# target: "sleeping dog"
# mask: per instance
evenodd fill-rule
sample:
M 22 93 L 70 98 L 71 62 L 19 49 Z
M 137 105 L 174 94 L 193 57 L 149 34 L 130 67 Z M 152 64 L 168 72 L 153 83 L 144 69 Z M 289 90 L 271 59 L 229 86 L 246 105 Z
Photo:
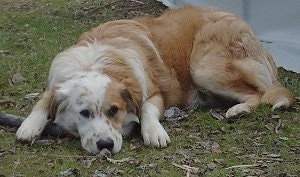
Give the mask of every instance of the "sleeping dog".
M 208 8 L 185 7 L 179 9 L 169 10 L 159 17 L 142 17 L 131 20 L 117 20 L 102 24 L 81 35 L 76 44 L 57 55 L 54 59 L 51 66 L 48 81 L 48 87 L 34 107 L 31 113 L 19 128 L 16 134 L 18 140 L 29 142 L 40 136 L 47 123 L 49 118 L 72 134 L 81 138 L 82 145 L 85 150 L 94 154 L 98 153 L 103 149 L 107 149 L 114 153 L 120 152 L 122 145 L 122 132 L 126 124 L 131 121 L 139 122 L 141 126 L 141 133 L 145 145 L 151 145 L 157 147 L 165 147 L 171 142 L 168 134 L 160 123 L 164 110 L 174 105 L 183 109 L 200 106 L 204 103 L 201 94 L 206 93 L 233 100 L 237 103 L 226 111 L 226 118 L 253 111 L 259 104 L 264 103 L 272 105 L 272 109 L 292 107 L 294 101 L 292 93 L 280 84 L 277 78 L 277 68 L 269 52 L 264 48 L 247 23 L 232 14 Z

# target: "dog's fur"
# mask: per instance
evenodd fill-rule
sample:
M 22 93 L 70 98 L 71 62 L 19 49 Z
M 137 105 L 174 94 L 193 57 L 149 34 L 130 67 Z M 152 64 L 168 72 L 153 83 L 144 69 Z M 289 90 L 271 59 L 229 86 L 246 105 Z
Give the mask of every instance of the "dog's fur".
M 169 10 L 158 18 L 148 17 L 143 17 L 130 20 L 119 20 L 105 23 L 83 34 L 78 40 L 77 44 L 57 55 L 53 61 L 50 71 L 47 89 L 41 98 L 34 107 L 31 113 L 18 130 L 16 135 L 18 140 L 31 141 L 40 136 L 50 117 L 58 124 L 73 134 L 80 137 L 84 149 L 91 153 L 97 153 L 105 147 L 115 153 L 121 151 L 122 139 L 121 133 L 122 127 L 130 121 L 139 121 L 141 125 L 141 132 L 145 145 L 152 145 L 158 147 L 166 147 L 170 141 L 169 136 L 160 123 L 164 110 L 172 106 L 177 106 L 181 108 L 194 108 L 208 102 L 201 97 L 205 93 L 236 101 L 238 104 L 232 106 L 226 113 L 227 118 L 243 113 L 251 112 L 261 103 L 266 103 L 272 105 L 273 109 L 291 107 L 294 101 L 292 93 L 280 84 L 277 79 L 277 68 L 269 52 L 264 48 L 246 23 L 234 15 L 213 9 L 186 7 L 174 10 Z

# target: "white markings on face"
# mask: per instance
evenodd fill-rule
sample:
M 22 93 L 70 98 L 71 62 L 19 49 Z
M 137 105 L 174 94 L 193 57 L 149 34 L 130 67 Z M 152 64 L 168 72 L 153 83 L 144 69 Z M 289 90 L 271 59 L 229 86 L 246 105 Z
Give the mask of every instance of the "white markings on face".
M 122 141 L 122 137 L 119 131 L 112 127 L 112 125 L 107 123 L 104 118 L 93 118 L 95 119 L 88 120 L 81 126 L 78 127 L 78 131 L 80 132 L 81 142 L 84 149 L 91 153 L 98 153 L 101 149 L 100 150 L 96 143 L 102 140 L 112 139 L 113 141 L 113 147 L 114 148 L 110 149 L 109 144 L 106 148 L 110 150 L 114 153 L 119 152 L 121 149 Z
M 76 78 L 81 77 L 83 71 L 91 71 L 93 67 L 93 69 L 97 69 L 110 62 L 111 58 L 108 57 L 108 46 L 98 43 L 90 43 L 86 45 L 80 45 L 72 47 L 62 52 L 56 56 L 51 65 L 49 76 L 48 85 L 51 86 L 55 86 L 55 83 L 67 81 Z
M 102 108 L 106 92 L 106 87 L 111 81 L 108 76 L 94 72 L 83 72 L 80 78 L 69 80 L 59 86 L 56 93 L 58 106 L 55 122 L 73 134 L 81 137 L 81 142 L 84 149 L 93 154 L 100 152 L 99 145 L 97 147 L 97 141 L 109 139 L 113 141 L 113 147 L 109 145 L 110 150 L 114 153 L 121 151 L 122 141 L 122 137 L 119 129 L 114 128 L 108 117 L 103 112 Z

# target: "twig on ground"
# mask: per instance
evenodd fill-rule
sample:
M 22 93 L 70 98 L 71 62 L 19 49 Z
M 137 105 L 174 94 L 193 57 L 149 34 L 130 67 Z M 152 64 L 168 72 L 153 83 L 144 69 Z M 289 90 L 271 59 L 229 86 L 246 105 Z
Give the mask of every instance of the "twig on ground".
M 144 5 L 146 3 L 136 0 L 129 0 L 136 3 L 143 4 Z
M 187 165 L 181 165 L 174 163 L 173 164 L 173 165 L 184 170 L 186 170 L 187 174 L 186 172 L 186 175 L 188 177 L 192 174 L 190 173 L 195 174 L 199 173 L 199 168 L 195 167 L 191 167 Z
M 275 128 L 275 130 L 274 130 L 277 135 L 280 127 L 281 129 L 282 123 L 281 118 L 280 120 L 279 118 L 278 123 Z
M 16 170 L 18 166 L 20 163 L 20 159 L 18 158 L 16 162 L 15 160 L 15 167 L 14 165 L 13 175 L 11 176 L 16 176 Z
M 225 168 L 225 169 L 229 169 L 240 168 L 255 167 L 260 166 L 256 164 L 251 164 L 253 165 L 237 165 Z

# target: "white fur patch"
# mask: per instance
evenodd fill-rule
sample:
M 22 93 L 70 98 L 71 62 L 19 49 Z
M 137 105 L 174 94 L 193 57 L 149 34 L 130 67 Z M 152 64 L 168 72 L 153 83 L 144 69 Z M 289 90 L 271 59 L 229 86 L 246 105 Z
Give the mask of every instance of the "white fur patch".
M 112 151 L 112 153 L 118 153 L 121 149 L 122 143 L 122 139 L 121 132 L 113 127 L 111 123 L 108 124 L 106 120 L 108 119 L 100 110 L 103 103 L 106 91 L 106 87 L 111 81 L 107 76 L 102 74 L 98 74 L 95 72 L 89 72 L 84 74 L 82 78 L 69 80 L 61 85 L 57 91 L 57 95 L 59 99 L 61 99 L 62 104 L 58 106 L 58 110 L 64 110 L 60 112 L 58 111 L 54 122 L 76 135 L 79 135 L 81 138 L 82 147 L 89 152 L 95 154 L 100 152 L 97 146 L 97 142 L 101 139 L 105 139 L 109 138 L 113 140 L 114 144 Z M 94 118 L 87 118 L 80 116 L 79 111 L 87 109 L 94 113 Z M 73 129 L 75 125 L 77 133 Z M 62 107 L 68 107 L 65 109 Z
M 87 44 L 87 46 L 75 46 L 67 50 L 62 52 L 56 56 L 52 63 L 50 70 L 48 85 L 51 87 L 58 83 L 66 81 L 74 78 L 78 78 L 82 76 L 82 73 L 88 73 L 85 70 L 93 69 L 98 70 L 105 64 L 110 63 L 111 58 L 109 58 L 107 52 L 109 47 L 105 45 L 98 43 L 93 43 L 91 44 Z
M 273 112 L 275 109 L 285 108 L 288 108 L 290 105 L 290 103 L 288 99 L 283 97 L 282 97 L 278 99 L 277 102 L 272 108 Z
M 160 116 L 161 116 L 158 109 L 153 104 L 146 102 L 142 107 L 141 129 L 141 130 L 145 145 L 151 145 L 157 147 L 167 147 L 167 144 L 171 142 L 169 137 L 167 133 L 162 126 L 159 121 Z
M 42 134 L 42 132 L 47 124 L 48 122 L 47 118 L 48 114 L 49 113 L 41 110 L 34 110 L 23 122 L 17 131 L 16 136 L 18 140 L 30 142 L 34 141 L 37 138 Z
M 251 108 L 245 103 L 241 103 L 239 104 L 238 104 L 234 106 L 229 109 L 228 110 L 226 113 L 226 117 L 228 118 L 239 115 L 240 114 L 245 113 L 249 113 L 251 112 Z
M 111 125 L 107 125 L 104 119 L 102 119 L 98 117 L 86 122 L 86 123 L 81 126 L 78 127 L 78 131 L 79 131 L 83 148 L 89 152 L 95 154 L 99 152 L 100 151 L 97 146 L 97 141 L 100 139 L 105 139 L 110 138 L 114 141 L 114 146 L 112 150 L 112 153 L 116 153 L 120 151 L 121 150 L 122 142 L 122 137 L 120 132 L 112 127 Z

